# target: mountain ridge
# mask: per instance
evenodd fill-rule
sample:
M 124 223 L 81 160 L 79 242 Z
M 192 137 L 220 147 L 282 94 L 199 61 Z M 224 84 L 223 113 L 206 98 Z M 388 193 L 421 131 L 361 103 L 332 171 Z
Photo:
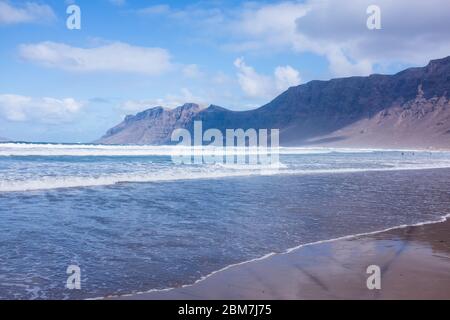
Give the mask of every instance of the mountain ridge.
M 424 67 L 409 68 L 392 75 L 375 74 L 365 77 L 358 76 L 332 79 L 327 81 L 316 80 L 290 88 L 260 108 L 244 111 L 234 111 L 214 105 L 204 109 L 192 102 L 174 109 L 158 107 L 145 110 L 133 116 L 127 116 L 123 122 L 108 131 L 97 143 L 114 144 L 171 144 L 170 137 L 172 131 L 177 128 L 184 128 L 193 131 L 193 121 L 203 121 L 203 129 L 216 128 L 223 132 L 228 128 L 235 129 L 240 128 L 244 129 L 279 128 L 281 145 L 292 146 L 312 145 L 316 146 L 391 147 L 450 148 L 450 57 L 432 60 Z

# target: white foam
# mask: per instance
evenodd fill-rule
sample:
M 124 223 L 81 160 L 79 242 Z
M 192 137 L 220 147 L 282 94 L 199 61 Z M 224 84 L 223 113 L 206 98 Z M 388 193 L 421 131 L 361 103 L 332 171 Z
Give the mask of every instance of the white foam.
M 242 163 L 244 164 L 234 163 L 229 164 L 227 163 L 219 163 L 213 164 L 217 167 L 220 168 L 236 170 L 270 170 L 283 169 L 287 169 L 288 167 L 287 165 L 280 162 L 275 162 L 277 163 L 259 164 L 248 164 Z
M 219 179 L 236 177 L 257 176 L 290 175 L 289 176 L 336 174 L 372 172 L 421 170 L 450 168 L 450 163 L 444 162 L 427 165 L 425 164 L 411 166 L 384 168 L 371 168 L 315 169 L 283 169 L 284 165 L 276 166 L 248 166 L 244 165 L 235 167 L 231 166 L 220 168 L 224 165 L 219 165 L 207 166 L 200 169 L 193 169 L 189 167 L 167 169 L 156 172 L 146 173 L 124 174 L 116 174 L 101 176 L 70 176 L 64 177 L 44 176 L 38 179 L 24 180 L 4 180 L 0 181 L 0 192 L 16 192 L 71 188 L 104 186 L 113 185 L 121 183 L 150 183 L 189 180 Z
M 82 144 L 39 144 L 17 143 L 0 143 L 0 156 L 101 156 L 171 156 L 191 154 L 197 154 L 201 151 L 203 155 L 224 155 L 225 149 L 206 146 L 202 147 L 166 146 L 125 145 L 104 145 Z M 288 147 L 279 147 L 272 151 L 281 154 L 301 155 L 306 154 L 348 153 L 363 153 L 397 151 L 405 152 L 406 150 L 402 150 L 388 149 L 390 150 L 374 149 L 340 148 L 328 148 Z M 254 154 L 260 151 L 267 150 L 263 148 L 236 148 L 227 149 L 226 153 L 235 155 L 246 154 Z M 420 150 L 407 150 L 412 152 L 421 152 Z M 438 151 L 428 151 L 431 152 L 440 152 Z
M 256 171 L 249 171 L 245 172 L 241 171 L 232 172 L 222 171 L 213 172 L 193 171 L 189 172 L 177 170 L 171 172 L 143 174 L 119 174 L 107 176 L 93 177 L 44 177 L 34 180 L 6 180 L 0 181 L 0 192 L 11 192 L 30 191 L 69 188 L 84 187 L 107 186 L 122 183 L 136 183 L 165 182 L 183 180 L 190 180 L 213 179 L 254 175 L 263 173 Z M 267 175 L 276 173 L 275 172 L 265 171 Z

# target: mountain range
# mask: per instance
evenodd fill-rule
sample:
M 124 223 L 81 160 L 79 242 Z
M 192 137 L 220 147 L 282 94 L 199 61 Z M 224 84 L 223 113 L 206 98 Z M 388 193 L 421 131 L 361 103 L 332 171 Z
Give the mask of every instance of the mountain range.
M 203 129 L 216 128 L 223 132 L 227 129 L 248 128 L 260 129 L 265 128 L 270 129 L 275 128 L 280 130 L 280 144 L 286 146 L 363 147 L 368 148 L 450 148 L 450 57 L 434 60 L 424 67 L 410 68 L 393 75 L 374 74 L 366 77 L 353 77 L 333 79 L 328 81 L 313 81 L 290 88 L 269 103 L 257 109 L 246 111 L 233 111 L 214 105 L 204 108 L 191 102 L 174 109 L 159 107 L 151 108 L 133 115 L 126 116 L 122 122 L 108 131 L 97 143 L 110 144 L 145 144 L 156 145 L 169 144 L 172 131 L 177 128 L 184 128 L 192 131 L 194 121 L 203 121 Z

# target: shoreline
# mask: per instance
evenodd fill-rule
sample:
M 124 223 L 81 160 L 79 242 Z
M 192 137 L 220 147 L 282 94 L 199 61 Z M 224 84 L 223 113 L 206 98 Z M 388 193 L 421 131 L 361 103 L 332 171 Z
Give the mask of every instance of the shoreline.
M 324 267 L 335 268 L 336 257 L 331 256 L 329 261 L 324 265 L 319 261 L 325 257 L 323 251 L 330 253 L 330 247 L 334 247 L 334 255 L 341 251 L 345 251 L 351 255 L 359 251 L 367 252 L 366 248 L 375 247 L 384 248 L 378 253 L 380 261 L 386 259 L 382 256 L 392 254 L 389 248 L 401 246 L 400 252 L 396 252 L 395 256 L 404 252 L 406 246 L 414 246 L 411 251 L 420 250 L 414 245 L 417 239 L 409 236 L 414 233 L 421 232 L 426 229 L 425 235 L 430 235 L 427 239 L 433 241 L 434 229 L 445 229 L 444 236 L 445 240 L 437 240 L 446 244 L 448 250 L 441 257 L 444 261 L 444 269 L 448 269 L 444 279 L 438 279 L 446 285 L 435 292 L 428 290 L 428 295 L 418 298 L 425 298 L 450 299 L 450 213 L 438 220 L 422 222 L 410 225 L 402 225 L 377 231 L 351 235 L 299 245 L 279 253 L 270 253 L 258 258 L 230 265 L 204 276 L 193 283 L 174 288 L 154 289 L 144 292 L 114 296 L 101 297 L 93 299 L 113 299 L 160 300 L 164 299 L 187 300 L 203 299 L 207 300 L 226 299 L 326 299 L 395 299 L 400 298 L 415 299 L 415 296 L 408 297 L 401 293 L 393 293 L 380 290 L 369 290 L 365 287 L 367 274 L 365 269 L 352 275 L 345 271 L 343 276 L 359 278 L 359 286 L 348 292 L 347 283 L 338 281 L 333 289 L 347 292 L 341 297 L 332 297 L 325 292 L 327 287 L 322 282 L 321 278 L 328 278 L 324 271 Z M 318 272 L 318 276 L 313 276 L 307 272 L 296 280 L 300 286 L 296 289 L 301 289 L 303 285 L 320 287 L 313 290 L 308 290 L 300 294 L 268 294 L 269 291 L 290 291 L 293 281 L 284 271 L 279 269 L 290 269 L 291 273 L 298 273 L 296 269 L 301 264 L 313 266 L 312 272 Z M 264 279 L 268 274 L 272 274 L 271 282 L 276 282 L 266 290 L 257 287 L 264 287 L 260 281 L 254 281 L 253 277 Z M 306 256 L 311 259 L 291 262 L 292 256 Z M 352 258 L 349 263 L 361 263 L 361 258 Z M 404 231 L 409 235 L 407 239 L 400 239 Z M 383 279 L 386 272 L 386 266 L 381 266 Z M 432 276 L 433 270 L 420 270 Z M 282 282 L 289 286 L 289 290 L 283 288 Z M 246 289 L 244 283 L 248 283 L 250 287 Z M 360 292 L 371 295 L 364 297 Z M 233 289 L 238 284 L 239 290 Z M 337 277 L 328 280 L 336 281 Z M 410 279 L 416 278 L 415 273 Z M 252 274 L 251 269 L 257 269 Z

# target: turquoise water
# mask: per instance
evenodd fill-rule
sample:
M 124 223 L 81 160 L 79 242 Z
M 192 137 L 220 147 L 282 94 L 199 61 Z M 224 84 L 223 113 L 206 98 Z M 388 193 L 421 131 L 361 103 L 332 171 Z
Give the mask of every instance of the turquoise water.
M 166 147 L 131 147 L 117 146 L 0 144 L 0 298 L 39 299 L 55 298 L 59 299 L 90 298 L 166 288 L 191 283 L 228 265 L 260 257 L 271 252 L 280 252 L 301 244 L 353 234 L 374 231 L 394 226 L 436 220 L 450 212 L 450 153 L 441 152 L 393 151 L 281 148 L 279 168 L 222 164 L 176 165 L 171 157 L 179 151 Z M 78 265 L 81 270 L 81 290 L 65 289 L 68 265 Z

